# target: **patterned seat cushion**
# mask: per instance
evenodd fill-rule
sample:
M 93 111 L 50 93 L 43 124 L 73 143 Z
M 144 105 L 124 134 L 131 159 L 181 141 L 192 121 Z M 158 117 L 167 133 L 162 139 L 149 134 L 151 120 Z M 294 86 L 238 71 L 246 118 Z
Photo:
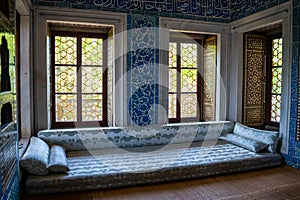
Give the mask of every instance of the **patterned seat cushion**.
M 106 188 L 145 183 L 150 183 L 213 175 L 232 172 L 248 170 L 280 165 L 281 161 L 281 155 L 274 153 L 256 153 L 235 145 L 224 142 L 219 142 L 218 144 L 206 146 L 204 143 L 196 143 L 189 147 L 183 148 L 182 144 L 176 144 L 181 146 L 168 147 L 163 146 L 157 147 L 145 147 L 144 151 L 138 148 L 140 150 L 128 149 L 117 149 L 89 152 L 73 152 L 68 155 L 68 162 L 70 170 L 65 174 L 58 174 L 43 176 L 38 176 L 30 175 L 27 180 L 26 185 L 28 194 L 41 193 L 53 193 Z

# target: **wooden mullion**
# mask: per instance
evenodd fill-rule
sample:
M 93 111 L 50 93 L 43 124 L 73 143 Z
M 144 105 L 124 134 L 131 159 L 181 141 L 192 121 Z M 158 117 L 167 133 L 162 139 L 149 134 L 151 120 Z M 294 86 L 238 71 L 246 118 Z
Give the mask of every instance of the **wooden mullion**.
M 181 69 L 182 69 L 194 70 L 192 69 L 196 70 L 199 68 L 193 68 L 185 67 L 181 67 Z
M 281 93 L 271 93 L 271 97 L 273 95 L 277 95 L 281 96 Z
M 103 95 L 104 92 L 90 93 L 92 92 L 83 92 L 80 94 L 89 95 Z
M 199 92 L 195 91 L 197 92 L 181 92 L 181 94 L 197 94 Z
M 103 123 L 105 126 L 108 125 L 108 114 L 107 101 L 108 97 L 107 93 L 108 89 L 108 83 L 107 85 L 108 77 L 107 79 L 108 73 L 108 44 L 107 37 L 103 37 L 103 44 L 102 42 L 103 48 L 103 66 L 104 66 L 102 70 L 103 74 L 102 77 L 103 83 L 102 94 L 103 92 L 102 99 L 102 119 Z
M 201 53 L 201 45 L 204 46 L 203 42 L 200 40 L 198 40 L 197 43 L 197 69 L 197 88 L 196 92 L 197 100 L 197 121 L 203 121 L 203 110 L 204 104 L 203 100 L 204 86 L 204 77 L 201 75 L 204 75 L 204 65 L 201 65 L 201 63 L 203 63 L 200 58 L 204 59 L 204 56 L 203 49 Z
M 181 119 L 181 43 L 179 42 L 177 42 L 177 75 L 176 73 L 177 77 L 176 89 L 177 93 L 176 110 L 176 119 L 179 123 Z
M 71 64 L 55 64 L 54 62 L 54 66 L 58 66 L 61 67 L 59 66 L 64 67 L 77 67 L 77 65 Z
M 66 92 L 58 92 L 55 94 L 60 95 L 76 95 L 78 93 L 74 93 L 68 92 L 70 93 Z
M 82 71 L 81 67 L 82 61 L 82 37 L 80 36 L 78 37 L 77 38 L 77 122 L 80 124 L 82 121 Z
M 105 66 L 103 65 L 82 65 L 80 66 L 84 68 L 85 67 L 93 67 L 97 68 L 101 67 L 105 68 Z

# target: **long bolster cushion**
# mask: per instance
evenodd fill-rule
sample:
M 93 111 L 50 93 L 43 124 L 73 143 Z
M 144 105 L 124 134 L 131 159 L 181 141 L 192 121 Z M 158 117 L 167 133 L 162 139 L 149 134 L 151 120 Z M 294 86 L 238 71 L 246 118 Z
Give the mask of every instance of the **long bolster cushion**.
M 268 145 L 268 144 L 250 139 L 244 137 L 236 134 L 228 134 L 224 136 L 219 137 L 221 138 L 220 139 L 231 143 L 236 145 L 247 149 L 254 152 L 259 152 L 265 149 Z
M 20 164 L 23 169 L 32 174 L 39 175 L 46 175 L 49 171 L 47 167 L 48 165 L 49 151 L 49 147 L 47 143 L 40 139 L 36 137 L 31 137 L 29 145 L 24 155 L 23 156 L 20 160 Z
M 65 172 L 69 171 L 69 169 L 65 152 L 65 149 L 62 147 L 58 145 L 55 145 L 51 146 L 49 161 L 48 169 L 53 172 Z
M 279 135 L 279 133 L 275 131 L 272 131 L 260 130 L 243 125 L 237 122 L 235 125 L 233 132 L 235 134 L 251 139 L 268 144 L 268 148 L 267 146 L 268 151 L 272 153 L 276 153 L 277 146 Z
M 69 169 L 65 152 L 64 148 L 58 145 L 52 145 L 50 149 L 47 143 L 41 139 L 36 137 L 31 137 L 29 145 L 26 151 L 20 160 L 20 166 L 26 171 L 31 174 L 36 175 L 42 175 L 42 176 L 46 175 L 50 172 L 49 171 L 57 173 L 64 173 L 68 171 L 69 171 Z

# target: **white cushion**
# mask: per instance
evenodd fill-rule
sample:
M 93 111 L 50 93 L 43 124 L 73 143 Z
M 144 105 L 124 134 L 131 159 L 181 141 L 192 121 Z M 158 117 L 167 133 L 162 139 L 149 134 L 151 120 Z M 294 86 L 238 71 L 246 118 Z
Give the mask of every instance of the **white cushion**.
M 54 145 L 51 147 L 50 154 L 48 169 L 53 172 L 65 172 L 69 171 L 69 166 L 68 168 L 67 160 L 65 152 L 65 150 L 62 146 L 56 145 Z
M 265 149 L 265 148 L 269 145 L 262 142 L 253 140 L 254 139 L 249 139 L 239 135 L 235 134 L 228 134 L 224 136 L 219 137 L 221 138 L 220 139 L 231 143 L 249 150 L 255 152 L 259 152 Z
M 23 156 L 20 160 L 20 165 L 23 169 L 32 174 L 37 175 L 46 175 L 49 171 L 47 167 L 48 165 L 49 151 L 49 147 L 47 143 L 40 139 L 36 137 L 31 137 L 29 145 L 26 151 Z
M 237 122 L 235 125 L 233 132 L 235 134 L 248 138 L 258 141 L 268 144 L 268 148 L 267 146 L 268 151 L 272 153 L 276 153 L 278 140 L 279 136 L 279 133 L 275 131 L 271 131 L 261 130 L 249 127 L 241 124 Z

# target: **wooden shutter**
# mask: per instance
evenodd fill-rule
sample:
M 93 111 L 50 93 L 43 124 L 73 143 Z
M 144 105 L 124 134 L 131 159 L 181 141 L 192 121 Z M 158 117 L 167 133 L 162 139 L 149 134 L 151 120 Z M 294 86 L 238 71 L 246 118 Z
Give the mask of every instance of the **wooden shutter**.
M 265 54 L 266 40 L 265 36 L 256 34 L 245 34 L 244 39 L 244 79 L 243 102 L 243 124 L 251 126 L 261 126 L 264 124 L 265 114 L 265 108 L 264 104 L 265 100 L 265 77 L 264 73 L 265 67 Z
M 211 121 L 215 120 L 215 106 L 216 84 L 216 67 L 217 45 L 217 37 L 215 36 L 208 36 L 204 41 L 204 58 L 203 79 L 203 110 L 202 108 L 203 114 L 203 120 L 206 121 Z

